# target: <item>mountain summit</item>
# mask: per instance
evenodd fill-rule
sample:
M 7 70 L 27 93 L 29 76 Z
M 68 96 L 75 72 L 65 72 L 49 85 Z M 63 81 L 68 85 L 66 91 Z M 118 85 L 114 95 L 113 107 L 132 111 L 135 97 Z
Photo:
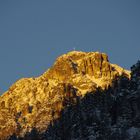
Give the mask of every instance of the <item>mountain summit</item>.
M 53 126 L 55 122 L 61 117 L 62 113 L 67 107 L 76 105 L 78 103 L 90 93 L 94 93 L 99 90 L 104 91 L 110 88 L 115 88 L 116 84 L 117 83 L 113 81 L 118 81 L 119 77 L 124 77 L 130 80 L 130 72 L 122 68 L 115 64 L 110 63 L 106 54 L 97 52 L 88 52 L 72 51 L 57 58 L 53 66 L 46 71 L 46 72 L 39 77 L 35 78 L 25 78 L 21 79 L 12 85 L 0 98 L 0 137 L 2 140 L 7 139 L 14 135 L 17 137 L 24 138 L 28 134 L 35 130 L 40 134 L 47 132 L 49 129 L 50 125 Z

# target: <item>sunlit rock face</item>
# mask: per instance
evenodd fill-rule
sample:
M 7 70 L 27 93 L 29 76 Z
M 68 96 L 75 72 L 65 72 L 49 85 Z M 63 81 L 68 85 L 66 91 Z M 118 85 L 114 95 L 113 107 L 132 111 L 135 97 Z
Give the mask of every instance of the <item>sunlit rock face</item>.
M 63 55 L 57 58 L 53 66 L 49 69 L 42 75 L 36 78 L 24 78 L 18 81 L 10 87 L 8 91 L 3 94 L 0 98 L 0 139 L 8 139 L 14 132 L 18 136 L 22 137 L 28 132 L 35 128 L 40 132 L 46 131 L 49 125 L 54 123 L 52 122 L 59 118 L 62 110 L 69 104 L 75 104 L 80 100 L 78 99 L 83 97 L 90 92 L 95 92 L 99 88 L 103 90 L 107 89 L 109 87 L 114 86 L 112 82 L 120 76 L 124 76 L 130 78 L 130 72 L 114 64 L 110 63 L 106 54 L 97 52 L 88 52 L 90 53 L 74 51 Z
M 71 84 L 80 90 L 83 90 L 79 87 L 79 86 L 83 86 L 81 85 L 86 84 L 87 90 L 88 92 L 89 88 L 88 84 L 89 85 L 91 84 L 93 88 L 93 84 L 95 87 L 100 87 L 103 89 L 107 88 L 110 84 L 111 87 L 112 83 L 112 79 L 113 80 L 119 76 L 124 75 L 125 75 L 128 77 L 130 77 L 130 72 L 114 64 L 109 63 L 108 57 L 106 54 L 97 52 L 88 52 L 90 53 L 81 52 L 73 51 L 75 52 L 70 52 L 59 57 L 56 61 L 52 68 L 49 69 L 43 76 L 50 79 L 55 79 L 59 81 L 64 81 L 68 83 L 73 83 Z M 80 85 L 78 86 L 77 83 L 79 83 L 80 80 Z

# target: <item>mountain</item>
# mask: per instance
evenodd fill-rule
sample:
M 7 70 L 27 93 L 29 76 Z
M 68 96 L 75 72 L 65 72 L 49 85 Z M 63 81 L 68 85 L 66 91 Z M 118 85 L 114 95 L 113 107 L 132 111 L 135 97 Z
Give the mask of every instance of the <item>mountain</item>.
M 0 98 L 0 136 L 1 140 L 8 139 L 30 139 L 62 140 L 119 140 L 140 139 L 139 119 L 140 117 L 139 112 L 140 106 L 139 102 L 140 86 L 140 62 L 133 66 L 131 72 L 122 68 L 115 64 L 110 63 L 106 54 L 97 52 L 83 52 L 73 51 L 58 57 L 52 67 L 39 77 L 35 78 L 24 78 L 18 81 L 11 86 L 8 91 L 3 94 Z

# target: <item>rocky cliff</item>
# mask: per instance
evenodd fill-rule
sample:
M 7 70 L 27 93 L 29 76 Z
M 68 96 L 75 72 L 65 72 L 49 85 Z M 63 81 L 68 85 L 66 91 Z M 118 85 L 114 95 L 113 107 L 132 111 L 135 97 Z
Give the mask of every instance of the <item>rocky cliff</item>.
M 37 140 L 41 134 L 45 137 L 41 139 L 69 139 L 67 138 L 61 138 L 68 135 L 71 140 L 72 133 L 67 135 L 62 133 L 63 132 L 55 131 L 54 130 L 57 120 L 61 127 L 63 120 L 63 125 L 66 119 L 62 119 L 65 115 L 62 118 L 62 114 L 66 114 L 65 109 L 67 113 L 67 108 L 75 106 L 81 105 L 81 109 L 77 110 L 70 109 L 69 113 L 72 114 L 75 112 L 75 114 L 81 110 L 86 110 L 82 107 L 82 103 L 84 100 L 88 103 L 90 99 L 86 101 L 87 96 L 91 94 L 93 95 L 100 91 L 100 93 L 109 89 L 113 89 L 112 96 L 116 94 L 119 89 L 118 85 L 120 85 L 120 77 L 130 80 L 130 72 L 114 64 L 110 63 L 106 54 L 97 52 L 88 52 L 90 53 L 73 51 L 63 55 L 57 58 L 53 66 L 49 69 L 43 74 L 39 77 L 35 78 L 25 78 L 21 79 L 11 86 L 8 91 L 3 94 L 0 98 L 0 136 L 1 140 L 17 138 L 24 139 L 30 136 L 26 136 L 30 134 L 34 131 L 39 135 L 36 136 Z M 50 134 L 52 132 L 58 132 L 64 135 L 55 137 Z M 68 128 L 75 130 L 72 122 L 68 122 L 72 125 Z M 100 111 L 99 109 L 95 108 L 96 104 L 95 104 L 93 112 Z M 84 122 L 79 121 L 77 117 L 80 115 L 74 116 L 80 124 Z M 90 118 L 91 118 L 90 114 L 85 114 Z M 35 137 L 30 137 L 30 139 L 35 139 Z M 73 120 L 69 118 L 69 121 Z M 79 137 L 83 138 L 79 134 Z M 94 101 L 93 104 L 97 102 Z M 97 119 L 94 115 L 93 117 Z M 59 122 L 58 120 L 62 120 Z M 68 116 L 72 117 L 71 115 Z M 51 127 L 54 126 L 54 128 Z

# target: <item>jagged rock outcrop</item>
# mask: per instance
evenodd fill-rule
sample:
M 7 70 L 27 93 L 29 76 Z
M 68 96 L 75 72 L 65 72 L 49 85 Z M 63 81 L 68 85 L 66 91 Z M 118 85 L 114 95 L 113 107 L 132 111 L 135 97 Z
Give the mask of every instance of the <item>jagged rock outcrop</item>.
M 83 52 L 79 52 L 73 51 L 75 52 L 70 52 L 59 57 L 54 64 L 49 70 L 39 77 L 35 78 L 24 78 L 18 81 L 10 87 L 8 91 L 3 94 L 0 98 L 0 139 L 7 139 L 13 134 L 19 137 L 24 137 L 27 133 L 32 131 L 34 127 L 39 133 L 45 132 L 51 124 L 53 125 L 55 121 L 59 119 L 63 111 L 66 107 L 76 105 L 83 98 L 89 93 L 96 93 L 97 89 L 106 90 L 111 87 L 115 87 L 114 81 L 116 81 L 119 77 L 124 76 L 122 77 L 130 78 L 130 72 L 114 64 L 111 64 L 108 59 L 108 56 L 105 54 L 97 52 L 91 52 L 87 53 Z

